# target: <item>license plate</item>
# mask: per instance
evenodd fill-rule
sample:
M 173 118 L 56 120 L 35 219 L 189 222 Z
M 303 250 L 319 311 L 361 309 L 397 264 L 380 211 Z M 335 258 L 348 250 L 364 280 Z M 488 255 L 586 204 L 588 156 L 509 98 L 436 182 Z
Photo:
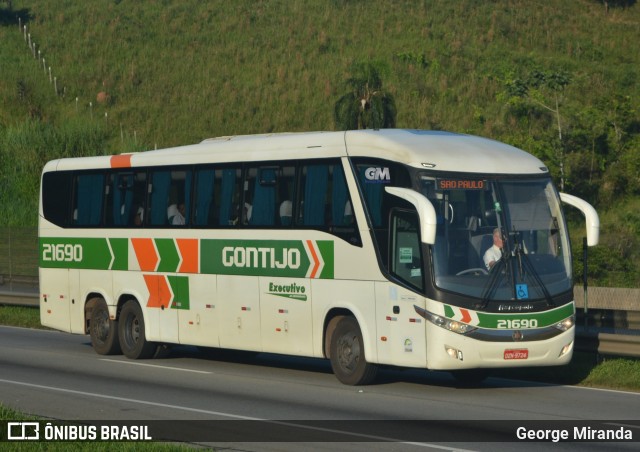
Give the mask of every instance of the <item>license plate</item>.
M 528 357 L 528 349 L 508 349 L 504 351 L 504 359 L 506 360 L 523 359 L 527 359 Z

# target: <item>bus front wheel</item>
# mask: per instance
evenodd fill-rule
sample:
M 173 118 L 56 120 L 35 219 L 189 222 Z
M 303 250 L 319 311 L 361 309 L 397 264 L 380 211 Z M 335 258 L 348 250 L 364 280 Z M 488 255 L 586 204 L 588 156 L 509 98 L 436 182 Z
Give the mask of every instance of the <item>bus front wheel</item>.
M 92 346 L 97 353 L 103 355 L 109 355 L 120 354 L 121 351 L 118 334 L 118 321 L 110 319 L 108 308 L 104 299 L 99 298 L 91 300 L 96 302 L 91 309 L 91 315 L 89 325 L 89 330 Z
M 344 317 L 338 323 L 331 336 L 330 353 L 330 359 L 333 371 L 340 382 L 349 385 L 365 385 L 373 381 L 377 372 L 377 366 L 366 361 L 364 351 L 364 344 L 362 334 L 357 321 L 352 317 Z
M 132 359 L 147 359 L 153 357 L 157 348 L 157 344 L 147 341 L 145 335 L 145 325 L 142 310 L 136 300 L 129 300 L 124 305 L 120 314 L 118 331 L 120 344 L 124 355 Z

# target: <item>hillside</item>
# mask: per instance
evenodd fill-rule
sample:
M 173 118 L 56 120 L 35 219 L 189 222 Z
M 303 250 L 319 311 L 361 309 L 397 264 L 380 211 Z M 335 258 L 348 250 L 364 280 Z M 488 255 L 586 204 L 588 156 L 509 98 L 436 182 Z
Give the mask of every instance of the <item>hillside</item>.
M 251 133 L 334 129 L 333 106 L 346 89 L 352 63 L 374 60 L 387 67 L 383 87 L 396 98 L 398 127 L 452 130 L 480 135 L 514 144 L 542 158 L 565 190 L 587 198 L 602 213 L 604 247 L 594 253 L 608 271 L 601 277 L 614 284 L 640 285 L 640 216 L 638 212 L 640 189 L 640 114 L 638 110 L 640 63 L 640 6 L 633 0 L 604 2 L 593 0 L 414 1 L 316 0 L 312 1 L 240 0 L 233 1 L 163 0 L 136 2 L 129 0 L 16 0 L 0 3 L 0 204 L 13 206 L 3 221 L 8 224 L 36 224 L 38 174 L 44 162 L 56 157 L 150 149 L 196 142 L 211 136 Z

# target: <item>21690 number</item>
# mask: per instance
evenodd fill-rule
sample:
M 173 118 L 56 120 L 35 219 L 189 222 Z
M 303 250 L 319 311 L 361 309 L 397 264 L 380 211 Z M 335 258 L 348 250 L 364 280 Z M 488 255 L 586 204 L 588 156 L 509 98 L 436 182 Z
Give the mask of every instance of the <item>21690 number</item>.
M 42 257 L 43 261 L 68 262 L 81 262 L 83 258 L 83 250 L 81 244 L 43 244 L 43 253 Z
M 497 324 L 497 328 L 502 329 L 519 329 L 534 328 L 538 327 L 538 319 L 516 319 L 510 320 L 504 319 L 502 320 L 498 320 Z

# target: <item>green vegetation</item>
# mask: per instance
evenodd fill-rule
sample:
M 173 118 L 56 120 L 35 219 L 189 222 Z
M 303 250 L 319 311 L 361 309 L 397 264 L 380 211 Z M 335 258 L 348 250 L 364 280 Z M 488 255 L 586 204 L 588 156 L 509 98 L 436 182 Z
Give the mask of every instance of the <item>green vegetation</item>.
M 573 385 L 622 390 L 640 391 L 640 360 L 624 358 L 608 358 L 604 359 L 591 353 L 581 352 L 575 352 L 571 363 L 564 368 L 551 367 L 507 369 L 496 371 L 495 376 L 554 384 Z
M 8 325 L 17 327 L 21 327 L 37 329 L 47 329 L 41 325 L 40 320 L 39 308 L 4 305 L 0 305 L 0 325 Z
M 380 0 L 235 1 L 159 0 L 136 2 L 92 0 L 15 0 L 0 3 L 0 182 L 0 205 L 4 206 L 2 225 L 20 226 L 35 225 L 39 177 L 43 163 L 52 158 L 135 151 L 193 143 L 212 136 L 254 133 L 334 129 L 335 106 L 359 74 L 354 69 L 372 62 L 387 69 L 382 79 L 385 92 L 394 100 L 397 127 L 450 130 L 486 136 L 518 146 L 542 158 L 564 190 L 585 198 L 597 207 L 603 223 L 602 246 L 592 251 L 592 284 L 640 287 L 640 218 L 637 213 L 640 193 L 640 83 L 640 56 L 636 44 L 640 39 L 640 6 L 637 2 L 565 1 L 402 1 Z M 573 236 L 580 256 L 580 233 Z M 581 218 L 572 216 L 576 232 Z M 30 36 L 18 28 L 18 17 Z

